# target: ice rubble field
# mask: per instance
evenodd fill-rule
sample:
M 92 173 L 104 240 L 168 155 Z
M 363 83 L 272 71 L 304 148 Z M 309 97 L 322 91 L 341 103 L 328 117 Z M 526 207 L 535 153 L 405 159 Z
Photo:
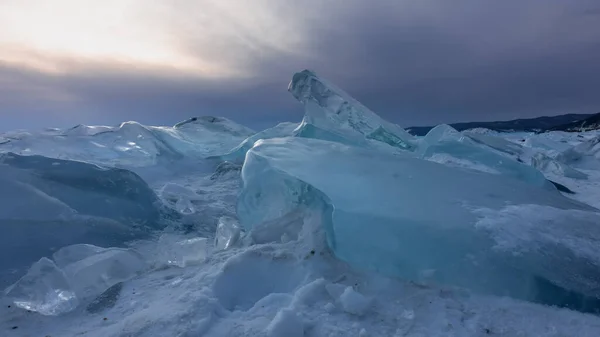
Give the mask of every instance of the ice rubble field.
M 460 132 L 441 124 L 419 139 L 379 117 L 340 89 L 309 71 L 295 73 L 288 90 L 306 109 L 301 123 L 284 123 L 258 133 L 224 118 L 196 117 L 171 127 L 149 127 L 131 121 L 114 127 L 80 125 L 69 130 L 0 133 L 0 225 L 6 227 L 0 240 L 1 336 L 421 336 L 600 336 L 600 173 L 600 132 L 500 133 L 482 129 Z

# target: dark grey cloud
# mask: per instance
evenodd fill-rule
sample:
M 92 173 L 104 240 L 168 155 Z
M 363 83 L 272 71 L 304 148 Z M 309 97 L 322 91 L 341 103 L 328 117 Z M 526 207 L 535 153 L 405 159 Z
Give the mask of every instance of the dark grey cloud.
M 288 82 L 295 71 L 310 68 L 337 84 L 385 118 L 406 126 L 459 121 L 505 119 L 567 113 L 600 112 L 600 62 L 600 5 L 597 1 L 521 0 L 488 2 L 472 0 L 375 1 L 357 0 L 322 2 L 310 0 L 285 7 L 281 12 L 300 29 L 306 41 L 296 54 L 254 41 L 253 47 L 232 49 L 225 56 L 237 65 L 250 70 L 247 78 L 205 79 L 175 75 L 94 68 L 81 72 L 58 76 L 0 68 L 0 116 L 3 120 L 2 128 L 83 123 L 94 124 L 113 124 L 129 119 L 148 124 L 172 124 L 191 115 L 221 115 L 259 129 L 279 121 L 300 120 L 302 113 L 301 108 L 286 91 Z M 192 56 L 206 47 L 206 42 L 196 44 L 193 31 L 183 37 Z M 319 6 L 317 11 L 303 17 L 292 17 L 295 6 Z M 221 53 L 231 45 L 216 43 Z

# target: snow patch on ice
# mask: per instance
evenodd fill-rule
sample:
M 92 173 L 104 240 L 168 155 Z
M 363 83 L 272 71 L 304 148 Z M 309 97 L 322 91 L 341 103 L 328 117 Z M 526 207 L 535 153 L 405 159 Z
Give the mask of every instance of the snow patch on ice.
M 252 250 L 230 259 L 224 266 L 215 281 L 214 288 L 215 294 L 224 308 L 232 311 L 237 310 L 247 310 L 253 307 L 259 300 L 272 293 L 288 293 L 300 286 L 306 276 L 304 270 L 295 263 L 295 257 L 289 254 L 280 254 L 276 251 L 266 250 Z
M 304 337 L 304 329 L 302 321 L 298 317 L 294 311 L 290 309 L 281 309 L 269 325 L 266 330 L 268 337 Z

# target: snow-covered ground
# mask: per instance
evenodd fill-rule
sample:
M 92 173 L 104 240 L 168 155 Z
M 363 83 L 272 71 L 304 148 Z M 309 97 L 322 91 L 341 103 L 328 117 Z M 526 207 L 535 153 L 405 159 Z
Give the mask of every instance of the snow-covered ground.
M 206 117 L 172 127 L 147 127 L 131 122 L 115 128 L 79 126 L 71 130 L 39 133 L 13 133 L 0 135 L 0 152 L 84 161 L 132 170 L 148 183 L 169 215 L 161 226 L 153 226 L 135 239 L 122 242 L 127 259 L 108 257 L 106 264 L 90 261 L 75 266 L 63 257 L 78 259 L 86 256 L 47 254 L 65 274 L 80 302 L 58 315 L 41 315 L 35 306 L 27 310 L 7 292 L 0 308 L 0 336 L 99 336 L 265 336 L 269 337 L 372 336 L 569 336 L 600 336 L 600 316 L 458 287 L 437 281 L 434 270 L 425 270 L 415 279 L 371 272 L 335 257 L 337 252 L 325 238 L 320 218 L 308 210 L 279 217 L 268 214 L 261 220 L 271 224 L 248 228 L 249 220 L 239 219 L 238 197 L 251 178 L 247 164 L 241 180 L 242 165 L 220 161 L 253 132 L 230 121 Z M 348 123 L 336 129 L 325 123 L 310 105 L 304 123 L 283 125 L 278 132 L 265 132 L 261 138 L 289 136 L 322 139 L 380 153 L 386 158 L 404 158 L 406 149 L 416 149 L 408 162 L 426 160 L 440 163 L 443 168 L 451 167 L 459 178 L 469 171 L 480 179 L 506 174 L 524 190 L 561 195 L 537 176 L 538 168 L 545 177 L 575 192 L 562 194 L 583 204 L 573 202 L 579 213 L 535 213 L 544 207 L 512 208 L 485 213 L 495 226 L 504 226 L 502 242 L 512 244 L 516 239 L 534 244 L 551 242 L 572 249 L 578 258 L 585 255 L 589 264 L 599 260 L 596 232 L 569 232 L 582 226 L 558 223 L 554 219 L 582 219 L 590 223 L 600 207 L 600 161 L 594 140 L 600 132 L 573 133 L 555 132 L 540 134 L 518 133 L 501 134 L 487 130 L 474 130 L 471 137 L 449 131 L 415 140 L 362 110 L 362 106 L 354 105 L 349 117 L 338 113 L 335 118 L 353 121 L 362 118 L 369 125 Z M 57 282 L 37 275 L 33 283 L 20 283 L 23 290 L 57 289 Z M 51 291 L 30 301 L 52 305 L 46 296 L 71 304 Z M 16 249 L 27 249 L 27 242 L 9 251 L 0 249 L 5 260 L 20 254 Z M 291 87 L 292 93 L 302 101 L 315 92 L 304 92 L 304 87 Z M 77 202 L 56 196 L 61 208 L 78 206 Z M 47 196 L 54 196 L 56 189 L 36 189 Z M 0 212 L 0 225 L 8 224 L 9 217 Z M 46 170 L 41 172 L 42 182 L 51 181 Z M 257 148 L 253 153 L 254 159 L 266 154 Z M 8 158 L 0 162 L 17 169 Z M 289 146 L 284 142 L 262 146 Z M 577 272 L 579 260 L 570 260 Z M 309 124 L 328 132 L 315 132 Z M 383 238 L 373 246 L 391 242 Z M 106 184 L 100 182 L 93 186 L 105 188 Z M 297 165 L 296 170 L 307 170 L 303 165 Z M 76 187 L 68 179 L 65 186 Z M 61 247 L 48 247 L 54 253 Z M 2 234 L 11 240 L 11 232 Z M 352 105 L 357 103 L 342 95 Z M 311 78 L 294 78 L 306 82 Z

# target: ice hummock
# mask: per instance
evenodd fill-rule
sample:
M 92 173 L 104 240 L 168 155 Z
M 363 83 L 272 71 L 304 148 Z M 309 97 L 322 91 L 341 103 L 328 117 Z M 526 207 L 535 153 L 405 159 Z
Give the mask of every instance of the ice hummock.
M 120 246 L 127 241 L 146 236 L 152 229 L 159 229 L 165 226 L 164 217 L 176 219 L 172 213 L 163 209 L 155 193 L 138 175 L 125 169 L 107 168 L 83 162 L 50 158 L 41 156 L 23 156 L 12 153 L 0 154 L 0 225 L 6 233 L 11 234 L 0 239 L 0 254 L 14 257 L 0 261 L 0 287 L 4 287 L 15 281 L 22 269 L 44 256 L 50 255 L 53 249 L 82 242 L 103 246 Z
M 588 178 L 588 175 L 566 164 L 552 158 L 543 153 L 537 153 L 531 157 L 531 165 L 541 171 L 551 174 L 565 177 L 573 179 L 583 180 Z
M 442 124 L 431 129 L 421 141 L 417 153 L 423 158 L 430 159 L 440 154 L 444 154 L 462 161 L 466 161 L 470 164 L 465 166 L 475 169 L 479 169 L 485 172 L 500 174 L 507 177 L 511 177 L 533 185 L 551 189 L 555 188 L 544 176 L 540 171 L 533 167 L 517 161 L 507 156 L 496 153 L 493 149 L 504 152 L 512 153 L 518 153 L 517 145 L 506 141 L 499 142 L 496 138 L 490 136 L 481 138 L 477 141 L 461 132 L 460 132 L 448 125 Z
M 352 145 L 364 143 L 368 140 L 379 142 L 404 150 L 414 149 L 414 141 L 413 136 L 399 126 L 384 120 L 342 90 L 326 80 L 318 76 L 313 71 L 305 70 L 294 74 L 287 90 L 299 101 L 305 105 L 305 113 L 304 118 L 297 132 L 303 137 L 302 133 L 309 133 L 304 137 L 337 141 Z
M 94 126 L 78 125 L 70 129 L 58 132 L 32 133 L 25 132 L 13 135 L 5 142 L 0 142 L 0 152 L 12 152 L 24 155 L 41 155 L 49 157 L 84 161 L 109 166 L 123 167 L 133 169 L 171 163 L 183 160 L 195 160 L 223 153 L 237 145 L 244 139 L 255 133 L 253 130 L 222 117 L 202 116 L 190 118 L 171 127 L 148 126 L 132 121 L 122 123 L 118 126 Z
M 386 274 L 418 280 L 424 271 L 433 270 L 434 281 L 470 288 L 482 292 L 536 301 L 540 299 L 537 278 L 589 296 L 600 297 L 600 273 L 589 273 L 588 265 L 600 265 L 600 261 L 583 256 L 561 242 L 538 242 L 538 249 L 526 250 L 516 257 L 512 252 L 494 249 L 494 241 L 487 231 L 478 229 L 478 209 L 502 210 L 508 205 L 537 205 L 562 210 L 565 223 L 580 220 L 570 211 L 587 212 L 589 217 L 600 219 L 593 208 L 564 197 L 556 191 L 548 190 L 504 176 L 457 169 L 408 156 L 400 157 L 321 140 L 294 138 L 260 140 L 248 153 L 242 172 L 244 186 L 238 202 L 238 212 L 242 225 L 249 229 L 285 216 L 300 208 L 317 209 L 321 214 L 329 245 L 338 257 L 360 268 L 377 270 Z M 553 269 L 568 265 L 580 274 L 575 277 L 562 278 Z M 590 247 L 599 244 L 600 229 L 588 225 Z M 541 221 L 530 224 L 542 230 L 545 222 Z M 547 268 L 528 266 L 533 260 Z M 565 226 L 561 229 L 568 233 L 570 229 Z M 516 214 L 517 219 L 526 214 Z M 567 250 L 570 254 L 558 254 Z
M 581 143 L 560 153 L 556 156 L 556 160 L 562 163 L 571 165 L 577 168 L 598 169 L 600 166 L 600 136 L 598 136 Z
M 52 202 L 76 213 L 118 220 L 126 220 L 134 223 L 151 225 L 157 222 L 160 216 L 160 211 L 157 204 L 158 200 L 153 190 L 137 175 L 129 170 L 103 167 L 83 162 L 50 158 L 42 156 L 22 156 L 14 153 L 0 154 L 0 161 L 1 179 L 6 180 L 5 184 L 19 190 L 21 195 L 26 194 L 36 194 L 41 199 L 46 199 L 48 203 Z M 14 192 L 9 195 L 3 195 L 3 204 L 12 207 L 4 207 L 0 217 L 16 219 L 29 217 L 34 215 L 26 211 L 28 199 L 23 197 L 15 198 Z M 34 216 L 40 216 L 47 219 L 48 215 L 39 213 Z

